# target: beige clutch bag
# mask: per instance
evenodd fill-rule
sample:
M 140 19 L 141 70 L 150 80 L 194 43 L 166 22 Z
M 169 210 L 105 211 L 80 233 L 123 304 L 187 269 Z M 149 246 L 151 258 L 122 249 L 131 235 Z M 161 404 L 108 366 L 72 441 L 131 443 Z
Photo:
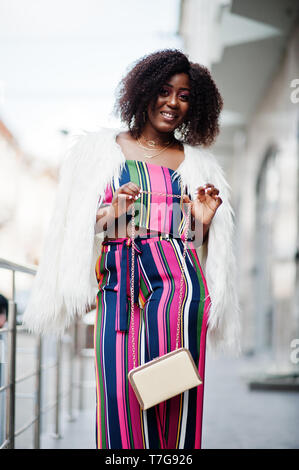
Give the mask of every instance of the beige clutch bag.
M 134 367 L 128 372 L 128 379 L 135 393 L 141 408 L 145 410 L 157 404 L 181 393 L 187 390 L 202 384 L 202 381 L 192 356 L 189 350 L 183 347 L 178 347 L 179 341 L 182 295 L 183 271 L 182 269 L 178 312 L 176 338 L 176 349 L 166 354 L 156 358 L 146 363 L 136 367 L 135 348 L 134 315 L 131 313 L 132 325 L 132 339 L 133 361 Z M 133 203 L 132 220 L 132 267 L 131 290 L 131 312 L 134 312 L 134 269 L 135 249 L 134 245 L 135 223 L 135 212 Z M 189 207 L 187 223 L 187 233 L 185 237 L 183 257 L 185 263 L 188 230 L 190 222 L 190 207 Z
M 152 360 L 131 370 L 128 375 L 128 378 L 139 402 L 141 408 L 145 410 L 161 402 L 203 383 L 199 374 L 191 354 L 189 350 L 182 347 Z

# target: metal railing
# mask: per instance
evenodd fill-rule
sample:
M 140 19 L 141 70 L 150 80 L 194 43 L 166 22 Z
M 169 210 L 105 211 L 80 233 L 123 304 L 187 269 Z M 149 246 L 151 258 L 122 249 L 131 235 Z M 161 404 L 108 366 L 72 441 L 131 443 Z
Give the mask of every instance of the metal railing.
M 6 392 L 5 438 L 0 444 L 0 449 L 8 448 L 11 449 L 15 448 L 15 438 L 23 433 L 28 429 L 33 426 L 33 448 L 40 449 L 41 427 L 41 419 L 43 414 L 55 409 L 54 431 L 52 437 L 57 438 L 61 438 L 60 425 L 61 405 L 63 397 L 68 396 L 68 404 L 67 408 L 69 420 L 73 420 L 73 404 L 74 378 L 74 362 L 76 355 L 79 361 L 80 379 L 82 372 L 82 363 L 84 360 L 85 349 L 82 344 L 80 349 L 77 343 L 79 321 L 74 322 L 68 331 L 68 345 L 69 359 L 68 382 L 67 391 L 63 393 L 61 385 L 61 361 L 62 339 L 56 339 L 56 361 L 48 364 L 43 364 L 43 345 L 44 339 L 40 336 L 36 336 L 35 361 L 35 370 L 16 378 L 17 333 L 21 331 L 26 331 L 22 325 L 17 325 L 17 313 L 15 279 L 15 272 L 22 272 L 32 275 L 36 275 L 36 268 L 24 265 L 13 263 L 7 260 L 0 258 L 0 269 L 9 269 L 12 273 L 12 298 L 8 303 L 8 314 L 7 327 L 0 329 L 0 335 L 7 334 L 6 349 L 6 383 L 2 386 L 0 385 L 0 398 L 2 393 Z M 22 397 L 34 399 L 34 416 L 20 428 L 16 430 L 16 385 L 33 377 L 35 377 L 35 388 L 34 393 L 23 393 Z M 45 372 L 51 368 L 55 368 L 55 380 L 54 401 L 47 403 L 42 409 L 42 377 Z M 84 382 L 79 379 L 78 386 L 80 391 L 79 400 L 80 404 L 78 409 L 82 409 L 82 398 Z

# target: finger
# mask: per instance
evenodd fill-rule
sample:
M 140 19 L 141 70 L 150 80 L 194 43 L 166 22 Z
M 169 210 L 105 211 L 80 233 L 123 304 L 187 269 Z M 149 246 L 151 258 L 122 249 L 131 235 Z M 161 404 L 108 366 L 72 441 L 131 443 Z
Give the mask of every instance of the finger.
M 127 194 L 125 195 L 126 197 L 127 202 L 135 202 L 138 197 L 137 195 L 133 194 Z
M 130 189 L 132 189 L 134 198 L 135 200 L 139 198 L 141 195 L 142 191 L 140 187 L 134 183 L 131 183 L 130 181 L 129 186 L 130 184 Z
M 206 190 L 205 190 L 207 195 L 215 199 L 215 197 L 219 194 L 219 190 L 216 188 L 206 188 Z
M 129 189 L 135 190 L 139 189 L 139 186 L 131 181 L 127 182 L 129 183 L 126 183 L 120 187 L 120 189 L 131 188 Z
M 141 190 L 141 188 L 136 184 L 132 182 L 130 182 L 121 186 L 118 190 L 121 193 L 134 194 L 138 194 Z
M 135 201 L 140 198 L 141 194 L 142 193 L 132 191 L 126 190 L 127 191 L 119 194 L 127 197 L 127 198 L 131 200 L 135 200 Z
M 127 206 L 127 204 L 133 201 L 133 195 L 129 195 L 124 193 L 120 193 L 118 196 L 118 198 L 116 204 L 120 206 L 122 208 L 126 206 Z
M 130 183 L 127 183 L 127 188 L 135 194 L 137 195 L 141 190 L 141 188 L 136 184 L 132 182 L 128 182 Z
M 222 203 L 223 201 L 220 196 L 216 196 L 216 200 L 218 204 L 218 208 Z
M 119 194 L 123 194 L 128 195 L 135 196 L 136 193 L 135 192 L 132 188 L 128 187 L 123 187 L 125 188 L 119 188 L 118 192 Z
M 221 205 L 223 201 L 222 200 L 220 196 L 216 196 L 212 199 L 216 202 L 216 209 Z
M 215 195 L 219 194 L 219 189 L 218 189 L 214 187 L 210 189 L 208 189 L 206 190 L 210 192 L 209 193 L 211 192 L 214 196 Z
M 196 195 L 196 200 L 197 198 L 200 202 L 204 202 L 206 198 L 206 192 L 204 188 L 205 187 L 199 187 L 197 192 Z
M 194 192 L 194 195 L 197 195 L 199 191 L 200 191 L 205 188 L 203 187 L 205 186 L 199 186 L 199 188 L 198 186 Z
M 197 194 L 197 199 L 198 199 L 202 202 L 203 202 L 206 200 L 206 196 L 208 198 L 212 197 L 215 201 L 216 199 L 217 194 L 218 196 L 219 191 L 218 189 L 213 186 L 214 187 L 206 187 L 206 185 L 205 185 L 202 187 L 198 188 L 199 190 Z
M 205 183 L 207 184 L 197 187 L 197 188 L 194 193 L 195 197 L 200 193 L 201 194 L 203 194 L 202 190 L 203 191 L 207 191 L 207 189 L 215 187 L 214 186 L 214 185 L 210 183 Z

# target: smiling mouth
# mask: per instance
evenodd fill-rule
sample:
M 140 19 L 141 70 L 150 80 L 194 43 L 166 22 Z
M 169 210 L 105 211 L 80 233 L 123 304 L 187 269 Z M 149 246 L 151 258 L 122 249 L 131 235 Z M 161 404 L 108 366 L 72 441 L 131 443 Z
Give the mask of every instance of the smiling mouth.
M 179 116 L 176 114 L 168 112 L 164 112 L 162 111 L 161 113 L 164 118 L 168 121 L 172 121 L 176 119 Z

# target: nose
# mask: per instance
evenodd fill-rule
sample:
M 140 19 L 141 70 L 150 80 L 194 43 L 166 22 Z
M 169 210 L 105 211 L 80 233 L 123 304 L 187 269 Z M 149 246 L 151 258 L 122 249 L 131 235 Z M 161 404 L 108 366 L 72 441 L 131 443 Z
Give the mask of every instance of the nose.
M 169 95 L 168 104 L 169 106 L 173 107 L 177 107 L 178 103 L 178 98 L 176 94 L 177 93 L 173 93 Z

